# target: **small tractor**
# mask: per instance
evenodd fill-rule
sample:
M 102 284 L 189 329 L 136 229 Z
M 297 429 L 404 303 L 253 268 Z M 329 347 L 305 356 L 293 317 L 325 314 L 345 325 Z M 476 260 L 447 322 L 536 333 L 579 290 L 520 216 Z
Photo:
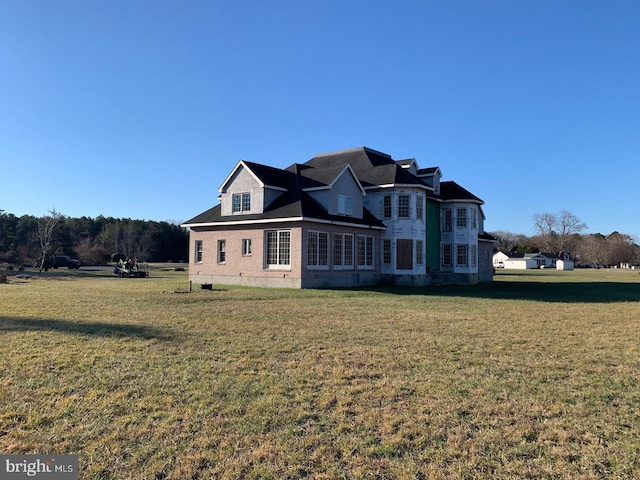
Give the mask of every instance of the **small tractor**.
M 149 265 L 145 263 L 138 262 L 131 259 L 126 260 L 118 262 L 118 264 L 114 266 L 114 274 L 121 278 L 146 278 L 149 274 Z

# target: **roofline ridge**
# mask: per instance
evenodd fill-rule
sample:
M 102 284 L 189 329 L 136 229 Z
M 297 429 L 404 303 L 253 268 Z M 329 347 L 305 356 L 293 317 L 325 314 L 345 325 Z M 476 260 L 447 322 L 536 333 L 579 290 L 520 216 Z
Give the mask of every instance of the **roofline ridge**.
M 391 155 L 365 146 L 356 147 L 329 152 L 322 153 L 314 155 L 314 158 L 320 157 L 324 157 L 353 152 L 358 151 L 363 151 L 380 155 L 384 156 L 390 159 L 392 159 Z

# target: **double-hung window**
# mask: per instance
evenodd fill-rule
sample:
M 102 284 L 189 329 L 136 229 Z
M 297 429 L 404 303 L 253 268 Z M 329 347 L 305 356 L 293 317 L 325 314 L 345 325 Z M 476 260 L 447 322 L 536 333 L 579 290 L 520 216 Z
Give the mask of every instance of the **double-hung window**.
M 202 263 L 203 255 L 203 244 L 202 240 L 196 240 L 195 243 L 195 263 Z
M 459 266 L 468 266 L 468 246 L 466 245 L 457 245 L 456 248 L 456 265 Z
M 343 215 L 349 216 L 353 216 L 354 212 L 354 197 L 349 195 L 338 194 L 338 214 Z
M 467 227 L 467 209 L 465 208 L 457 208 L 456 217 L 456 226 L 459 228 L 463 228 Z
M 291 234 L 290 230 L 268 230 L 266 233 L 266 268 L 271 268 L 286 267 L 290 266 L 291 246 Z
M 383 239 L 382 243 L 383 253 L 383 264 L 388 265 L 392 264 L 392 244 L 390 239 Z
M 416 254 L 415 252 L 416 258 L 416 265 L 422 265 L 423 263 L 423 240 L 416 240 Z
M 225 263 L 226 261 L 226 240 L 218 240 L 218 255 L 217 262 L 220 263 Z
M 245 256 L 250 256 L 251 254 L 251 239 L 243 239 L 242 242 L 242 255 Z
M 445 208 L 447 209 L 443 209 L 443 231 L 448 232 L 452 231 L 452 210 L 449 208 Z
M 416 199 L 416 220 L 422 221 L 423 219 L 423 209 L 424 197 L 422 196 L 417 196 Z
M 333 235 L 333 261 L 334 269 L 353 269 L 353 234 L 341 234 L 337 233 Z
M 250 211 L 251 207 L 251 193 L 240 193 L 238 194 L 232 194 L 232 212 L 235 213 L 242 212 L 246 212 Z
M 452 245 L 450 244 L 444 244 L 442 247 L 442 262 L 443 266 L 452 266 Z
M 358 235 L 357 240 L 357 256 L 358 266 L 361 268 L 373 268 L 373 237 L 366 235 Z
M 410 218 L 410 195 L 398 195 L 398 217 L 402 219 L 406 219 Z
M 308 248 L 307 257 L 307 264 L 309 268 L 317 268 L 321 269 L 328 268 L 328 232 L 308 231 L 308 240 L 307 244 Z
M 391 218 L 392 214 L 392 199 L 391 195 L 384 195 L 383 198 L 383 218 Z

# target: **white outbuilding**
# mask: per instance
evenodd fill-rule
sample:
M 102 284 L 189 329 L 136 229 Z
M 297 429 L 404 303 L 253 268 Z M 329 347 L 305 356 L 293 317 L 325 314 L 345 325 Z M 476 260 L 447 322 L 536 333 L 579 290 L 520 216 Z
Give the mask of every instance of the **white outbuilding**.
M 565 259 L 560 259 L 556 260 L 556 269 L 559 270 L 563 270 L 567 271 L 574 270 L 574 262 L 573 260 Z

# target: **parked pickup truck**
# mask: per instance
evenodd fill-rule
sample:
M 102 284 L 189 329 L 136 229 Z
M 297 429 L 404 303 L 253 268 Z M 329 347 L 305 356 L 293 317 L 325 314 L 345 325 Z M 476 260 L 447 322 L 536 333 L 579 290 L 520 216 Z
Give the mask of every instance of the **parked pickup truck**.
M 70 256 L 54 256 L 52 265 L 54 269 L 61 267 L 66 267 L 70 269 L 79 269 L 81 263 L 79 260 L 71 258 Z

